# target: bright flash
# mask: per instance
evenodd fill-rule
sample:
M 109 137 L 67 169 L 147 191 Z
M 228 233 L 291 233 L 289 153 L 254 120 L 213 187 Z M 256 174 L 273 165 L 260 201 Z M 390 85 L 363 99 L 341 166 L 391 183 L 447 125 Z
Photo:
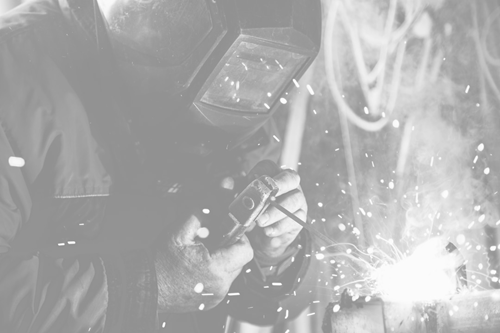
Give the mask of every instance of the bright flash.
M 381 267 L 374 272 L 374 278 L 377 283 L 379 292 L 384 298 L 399 301 L 430 301 L 444 298 L 453 294 L 456 292 L 456 276 L 455 269 L 459 264 L 460 258 L 455 254 L 448 253 L 440 241 L 431 240 L 419 246 L 412 255 L 393 265 L 386 265 Z

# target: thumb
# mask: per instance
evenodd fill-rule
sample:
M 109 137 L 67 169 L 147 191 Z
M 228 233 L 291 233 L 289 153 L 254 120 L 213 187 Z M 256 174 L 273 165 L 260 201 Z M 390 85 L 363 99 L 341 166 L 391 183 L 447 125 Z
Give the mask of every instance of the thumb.
M 198 231 L 201 227 L 201 223 L 199 219 L 195 215 L 191 215 L 188 219 L 180 228 L 177 233 L 176 238 L 175 236 L 177 242 L 183 245 L 190 245 L 195 243 L 195 239 L 198 235 Z
M 252 180 L 256 179 L 261 176 L 266 175 L 270 177 L 273 177 L 280 173 L 281 171 L 280 167 L 274 162 L 270 160 L 262 160 L 254 166 L 254 168 L 248 173 L 250 180 Z

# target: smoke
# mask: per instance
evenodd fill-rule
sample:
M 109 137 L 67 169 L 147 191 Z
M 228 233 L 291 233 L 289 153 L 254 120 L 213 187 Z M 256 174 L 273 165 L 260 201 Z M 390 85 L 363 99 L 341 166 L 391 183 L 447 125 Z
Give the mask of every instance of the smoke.
M 407 191 L 401 199 L 401 204 L 406 213 L 402 235 L 405 239 L 418 244 L 434 235 L 442 235 L 446 237 L 452 237 L 462 230 L 482 227 L 486 224 L 494 226 L 498 219 L 498 213 L 494 206 L 490 191 L 484 181 L 485 171 L 489 170 L 474 161 L 476 153 L 480 153 L 477 147 L 484 147 L 480 140 L 479 132 L 474 129 L 463 132 L 447 122 L 435 111 L 429 112 L 414 123 L 413 128 L 409 170 L 406 174 L 406 185 Z
M 357 242 L 354 218 L 362 220 L 366 244 L 358 245 L 375 249 L 394 259 L 409 255 L 420 245 L 435 237 L 454 243 L 468 262 L 469 278 L 477 284 L 487 285 L 480 276 L 493 276 L 497 274 L 491 261 L 499 241 L 493 233 L 499 220 L 499 197 L 500 144 L 498 134 L 500 102 L 486 85 L 484 70 L 479 64 L 476 42 L 472 37 L 476 32 L 471 14 L 471 1 L 455 1 L 398 1 L 395 29 L 405 26 L 409 7 L 415 15 L 414 23 L 406 32 L 406 46 L 394 110 L 385 114 L 390 120 L 381 131 L 369 132 L 350 123 L 348 127 L 350 147 L 346 146 L 345 131 L 340 125 L 339 103 L 332 98 L 331 88 L 325 75 L 325 58 L 323 52 L 319 57 L 313 85 L 317 93 L 310 107 L 301 170 L 304 187 L 309 199 L 311 216 L 317 221 L 323 221 L 331 236 L 340 240 Z M 333 37 L 336 79 L 340 85 L 342 97 L 357 115 L 367 121 L 380 120 L 381 114 L 365 113 L 366 97 L 363 91 L 347 27 L 336 21 Z M 375 68 L 381 47 L 380 41 L 390 1 L 357 1 L 348 1 L 346 12 L 352 24 L 358 24 L 364 60 L 368 70 Z M 389 95 L 395 93 L 390 84 L 396 75 L 397 45 L 392 45 L 388 58 L 381 101 L 381 112 L 388 106 Z M 359 211 L 352 211 L 353 182 L 349 175 L 345 151 L 351 149 L 358 192 Z M 483 22 L 498 4 L 489 1 L 480 12 L 479 22 Z M 335 4 L 336 0 L 325 3 L 325 13 Z M 497 80 L 499 71 L 490 73 Z

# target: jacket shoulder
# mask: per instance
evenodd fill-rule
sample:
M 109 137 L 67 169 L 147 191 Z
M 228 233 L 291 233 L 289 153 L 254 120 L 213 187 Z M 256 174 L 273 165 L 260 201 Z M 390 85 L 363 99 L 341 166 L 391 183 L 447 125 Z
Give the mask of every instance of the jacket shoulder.
M 36 0 L 34 1 L 29 1 L 0 16 L 0 42 L 4 41 L 7 37 L 20 33 L 25 30 L 35 28 L 36 26 L 50 22 L 55 18 L 62 18 L 62 13 L 56 0 Z

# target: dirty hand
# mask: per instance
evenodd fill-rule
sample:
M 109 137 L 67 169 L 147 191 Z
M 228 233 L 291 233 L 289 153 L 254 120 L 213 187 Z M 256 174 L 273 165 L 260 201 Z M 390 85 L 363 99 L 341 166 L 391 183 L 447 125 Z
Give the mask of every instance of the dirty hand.
M 303 227 L 285 215 L 274 207 L 269 206 L 256 222 L 257 227 L 247 234 L 255 250 L 271 258 L 279 257 L 295 239 Z M 307 214 L 307 205 L 305 197 L 300 186 L 300 177 L 294 170 L 288 169 L 282 170 L 280 169 L 276 175 L 270 175 L 276 182 L 279 188 L 279 191 L 276 197 L 276 202 L 305 222 Z M 256 165 L 254 170 L 259 168 L 261 163 L 268 163 L 268 161 L 264 161 Z M 252 175 L 252 171 L 248 174 Z
M 157 246 L 157 253 L 155 262 L 158 284 L 158 312 L 189 312 L 199 310 L 207 310 L 213 308 L 224 299 L 232 283 L 239 274 L 243 266 L 253 259 L 253 251 L 248 239 L 245 235 L 236 243 L 230 246 L 222 248 L 210 253 L 197 237 L 198 231 L 201 227 L 199 219 L 192 214 L 177 232 L 168 234 Z

